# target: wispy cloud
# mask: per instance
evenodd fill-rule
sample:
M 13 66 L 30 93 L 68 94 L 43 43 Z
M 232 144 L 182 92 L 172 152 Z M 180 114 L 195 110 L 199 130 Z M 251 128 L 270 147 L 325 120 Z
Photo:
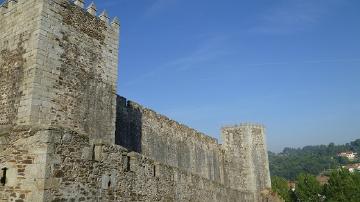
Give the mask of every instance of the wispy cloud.
M 174 60 L 170 62 L 167 64 L 171 66 L 175 69 L 179 71 L 184 71 L 196 68 L 202 68 L 201 64 L 212 60 L 220 56 L 226 55 L 230 53 L 231 52 L 223 47 L 222 48 L 222 44 L 225 44 L 228 39 L 228 36 L 224 35 L 216 35 L 218 36 L 213 36 L 208 38 L 199 45 L 198 48 L 188 55 Z
M 297 61 L 281 62 L 271 62 L 253 63 L 247 63 L 242 65 L 245 66 L 258 66 L 256 67 L 265 66 L 271 66 L 273 67 L 275 65 L 284 65 L 303 64 L 314 64 L 333 63 L 358 63 L 360 62 L 360 58 L 346 58 L 344 59 L 328 59 L 310 60 Z
M 145 12 L 145 16 L 152 16 L 170 7 L 175 5 L 176 4 L 178 0 L 155 0 L 151 5 Z
M 258 24 L 250 29 L 251 32 L 271 34 L 287 34 L 295 32 L 303 31 L 312 26 L 316 24 L 322 20 L 342 3 L 346 1 L 334 0 L 282 0 L 280 1 L 275 1 L 274 6 L 259 15 Z
M 192 70 L 196 68 L 201 68 L 205 66 L 204 64 L 217 58 L 224 55 L 230 54 L 230 51 L 221 46 L 229 40 L 226 35 L 218 35 L 216 36 L 207 36 L 200 42 L 196 48 L 187 55 L 181 57 L 175 58 L 172 60 L 160 65 L 156 68 L 154 68 L 150 71 L 138 76 L 131 81 L 124 85 L 132 85 L 148 79 L 157 75 L 162 74 L 166 74 L 167 72 L 171 72 L 188 71 Z

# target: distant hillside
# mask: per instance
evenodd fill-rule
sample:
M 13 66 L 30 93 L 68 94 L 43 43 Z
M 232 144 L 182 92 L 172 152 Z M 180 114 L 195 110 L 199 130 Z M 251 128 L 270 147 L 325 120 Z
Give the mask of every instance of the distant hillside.
M 333 142 L 328 145 L 306 146 L 302 148 L 285 148 L 282 152 L 277 154 L 272 152 L 269 152 L 270 171 L 272 176 L 278 176 L 283 177 L 290 180 L 294 180 L 298 174 L 303 173 L 309 173 L 315 175 L 317 175 L 323 171 L 328 169 L 332 169 L 337 168 L 342 165 L 349 163 L 347 159 L 342 157 L 338 157 L 337 154 L 341 152 L 350 151 L 356 152 L 360 155 L 360 138 L 354 141 L 343 145 L 335 145 Z M 359 161 L 359 157 L 358 159 L 355 161 Z

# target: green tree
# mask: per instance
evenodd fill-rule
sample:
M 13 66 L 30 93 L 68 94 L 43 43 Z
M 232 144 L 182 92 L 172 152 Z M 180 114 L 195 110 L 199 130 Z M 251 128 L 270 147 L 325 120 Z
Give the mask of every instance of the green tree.
M 275 153 L 269 152 L 269 163 L 270 171 L 273 176 L 280 176 L 285 178 L 289 180 L 295 180 L 297 176 L 301 173 L 308 173 L 313 175 L 317 175 L 322 172 L 329 169 L 337 169 L 339 166 L 350 163 L 346 158 L 338 157 L 337 154 L 341 152 L 350 151 L 356 151 L 360 154 L 360 139 L 359 139 L 349 143 L 342 145 L 336 145 L 332 143 L 325 145 L 306 146 L 302 148 L 286 148 L 280 153 Z M 360 162 L 360 158 L 353 162 Z
M 295 189 L 295 194 L 300 202 L 313 202 L 322 201 L 322 195 L 321 197 L 322 192 L 322 188 L 318 181 L 316 180 L 315 176 L 308 174 L 300 174 L 297 178 L 297 185 Z
M 335 171 L 331 173 L 330 178 L 328 184 L 324 186 L 324 193 L 326 197 L 326 201 L 333 202 L 359 202 L 360 200 L 360 174 L 358 173 L 350 173 L 349 171 L 345 170 L 338 170 L 340 171 Z
M 278 193 L 282 198 L 283 199 L 287 202 L 292 202 L 291 197 L 290 199 L 290 194 L 288 185 L 288 181 L 284 178 L 276 176 L 274 176 L 271 178 L 272 188 L 273 191 Z

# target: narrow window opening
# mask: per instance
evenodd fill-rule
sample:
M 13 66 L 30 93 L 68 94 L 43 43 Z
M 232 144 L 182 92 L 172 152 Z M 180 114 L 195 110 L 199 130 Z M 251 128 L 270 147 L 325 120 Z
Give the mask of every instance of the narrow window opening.
M 154 165 L 153 168 L 153 177 L 156 177 L 156 165 Z
M 95 145 L 93 145 L 92 150 L 92 160 L 95 160 Z
M 130 158 L 131 157 L 127 156 L 127 168 L 126 166 L 127 171 L 130 171 Z
M 108 188 L 112 187 L 111 186 L 111 178 L 110 178 L 108 182 Z M 112 176 L 108 176 L 110 177 Z
M 2 167 L 3 174 L 0 180 L 1 184 L 4 186 L 5 186 L 6 180 L 6 171 L 9 169 L 5 167 L 3 169 Z

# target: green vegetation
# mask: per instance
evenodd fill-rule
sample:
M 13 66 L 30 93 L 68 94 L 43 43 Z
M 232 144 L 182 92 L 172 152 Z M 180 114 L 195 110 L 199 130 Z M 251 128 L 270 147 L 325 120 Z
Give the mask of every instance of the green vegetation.
M 324 187 L 324 189 L 323 194 L 327 197 L 327 201 L 331 201 L 333 202 L 337 201 L 356 202 L 360 201 L 360 173 L 351 173 L 345 170 L 341 170 L 343 171 L 338 171 L 334 172 L 330 175 L 330 179 L 328 183 Z
M 315 176 L 308 174 L 300 174 L 297 178 L 297 182 L 295 190 L 295 197 L 293 198 L 297 198 L 299 201 L 303 201 L 314 202 L 321 201 L 322 197 L 320 193 L 322 193 L 322 187 L 321 187 L 319 182 L 316 180 Z
M 348 159 L 342 157 L 338 157 L 337 154 L 341 152 L 350 151 L 356 152 L 360 154 L 360 138 L 352 142 L 342 145 L 335 145 L 333 142 L 328 145 L 308 146 L 301 148 L 285 148 L 282 153 L 277 154 L 269 151 L 270 172 L 272 176 L 279 176 L 289 180 L 295 180 L 297 176 L 301 173 L 308 173 L 313 175 L 317 175 L 320 173 L 330 169 L 336 169 L 345 164 L 350 163 Z
M 273 191 L 278 193 L 286 202 L 318 202 L 322 201 L 329 202 L 360 202 L 360 173 L 351 173 L 346 170 L 335 170 L 330 174 L 330 178 L 327 185 L 322 186 L 316 181 L 315 176 L 308 174 L 301 174 L 297 177 L 296 182 L 295 191 L 290 190 L 289 188 L 285 188 L 287 185 L 287 180 L 283 178 L 279 177 L 272 177 L 272 187 Z
M 276 176 L 272 176 L 274 177 L 271 177 L 271 182 L 273 191 L 277 193 L 286 201 L 292 201 L 291 198 L 291 191 L 288 186 L 288 181 L 285 179 L 281 177 Z
M 270 170 L 272 177 L 272 187 L 273 191 L 278 193 L 285 201 L 290 202 L 349 202 L 360 202 L 360 172 L 351 173 L 345 169 L 341 169 L 341 165 L 360 162 L 360 158 L 351 161 L 346 158 L 338 157 L 337 154 L 347 151 L 352 151 L 360 154 L 360 138 L 344 145 L 335 145 L 333 142 L 328 145 L 308 146 L 301 148 L 285 148 L 282 153 L 276 154 L 269 151 Z M 315 176 L 319 175 L 320 173 L 329 177 L 328 182 L 322 185 L 317 181 Z M 295 190 L 290 190 L 289 181 L 295 182 Z

